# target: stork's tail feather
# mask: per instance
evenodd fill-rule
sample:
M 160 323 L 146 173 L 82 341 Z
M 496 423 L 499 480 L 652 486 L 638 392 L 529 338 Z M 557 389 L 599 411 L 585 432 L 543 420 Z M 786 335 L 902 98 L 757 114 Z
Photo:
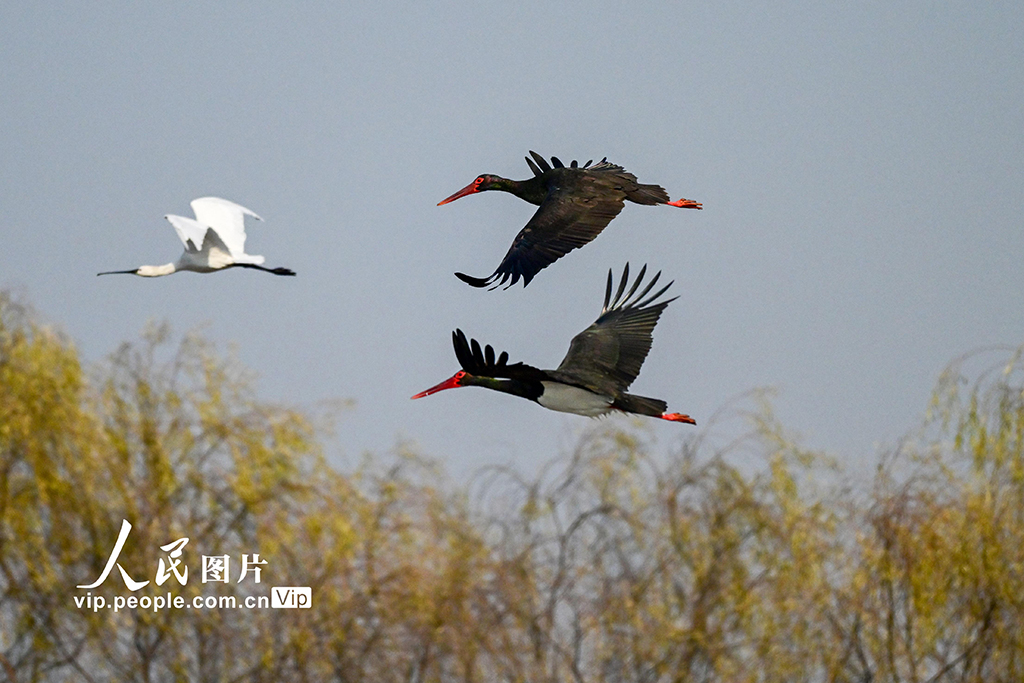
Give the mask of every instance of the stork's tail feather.
M 659 185 L 649 184 L 639 184 L 638 182 L 634 188 L 629 188 L 627 192 L 627 198 L 636 203 L 643 205 L 652 205 L 668 203 L 670 198 L 666 190 Z
M 611 407 L 630 413 L 660 418 L 665 420 L 695 425 L 696 421 L 688 415 L 677 413 L 666 413 L 667 403 L 663 400 L 628 394 L 623 394 L 617 398 Z
M 667 403 L 662 400 L 624 393 L 618 397 L 613 405 L 613 407 L 626 412 L 655 417 L 660 417 L 667 410 Z

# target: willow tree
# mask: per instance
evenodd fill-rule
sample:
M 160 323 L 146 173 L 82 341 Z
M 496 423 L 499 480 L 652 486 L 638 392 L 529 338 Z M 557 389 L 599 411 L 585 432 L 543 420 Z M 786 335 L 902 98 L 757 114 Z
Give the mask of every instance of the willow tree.
M 941 377 L 922 438 L 909 442 L 881 469 L 869 508 L 863 511 L 859 537 L 861 561 L 848 578 L 840 597 L 847 613 L 844 643 L 850 680 L 970 681 L 1021 680 L 1024 676 L 1024 398 L 1024 369 L 1020 364 L 1020 350 L 1003 349 L 1003 360 L 973 375 L 964 369 L 992 353 L 971 354 L 951 365 Z
M 70 669 L 87 680 L 144 680 L 200 672 L 210 679 L 252 664 L 248 636 L 259 630 L 260 614 L 226 610 L 183 612 L 109 608 L 115 594 L 132 595 L 120 571 L 139 584 L 149 581 L 145 594 L 156 593 L 159 563 L 174 563 L 162 546 L 188 537 L 181 549 L 193 572 L 183 585 L 173 577 L 166 586 L 187 600 L 205 591 L 238 598 L 261 588 L 253 581 L 204 586 L 196 572 L 200 554 L 263 561 L 288 544 L 311 488 L 324 477 L 312 426 L 302 414 L 255 400 L 251 379 L 229 359 L 220 358 L 199 337 L 189 336 L 172 348 L 165 327 L 152 327 L 140 342 L 123 345 L 103 366 L 85 371 L 72 343 L 36 320 L 6 295 L 0 298 L 0 626 L 0 651 L 21 680 L 42 680 Z M 86 591 L 103 572 L 126 520 L 131 526 L 114 568 L 101 586 Z M 275 572 L 270 563 L 262 568 L 265 587 Z M 99 596 L 107 603 L 102 609 L 89 609 Z M 290 583 L 279 572 L 276 583 Z
M 0 675 L 18 681 L 81 679 L 135 681 L 176 680 L 432 680 L 475 676 L 491 635 L 481 631 L 481 591 L 490 555 L 470 519 L 464 497 L 451 493 L 437 469 L 411 454 L 367 463 L 344 474 L 324 464 L 315 421 L 303 412 L 258 400 L 251 374 L 195 334 L 173 343 L 166 326 L 151 326 L 137 342 L 125 343 L 103 363 L 85 368 L 70 340 L 37 322 L 32 313 L 5 296 L 0 301 Z M 268 598 L 272 586 L 309 587 L 313 606 L 305 609 L 238 608 L 247 597 Z M 203 556 L 228 558 L 228 583 L 202 581 L 199 560 Z M 235 598 L 235 607 L 190 608 L 195 598 Z M 252 574 L 240 581 L 242 559 L 263 563 L 259 585 Z M 155 609 L 155 597 L 168 592 L 190 606 Z M 146 606 L 111 609 L 116 597 L 150 598 Z M 168 569 L 179 558 L 181 579 Z
M 532 477 L 502 467 L 484 471 L 466 487 L 451 483 L 440 468 L 409 451 L 373 458 L 345 473 L 325 464 L 315 421 L 302 411 L 259 400 L 251 374 L 193 334 L 173 343 L 166 327 L 153 326 L 98 365 L 84 368 L 73 345 L 7 297 L 0 296 L 0 676 L 13 681 L 92 680 L 527 682 L 828 681 L 975 681 L 1024 679 L 1024 379 L 1017 357 L 971 380 L 959 364 L 943 377 L 926 431 L 882 461 L 872 487 L 851 489 L 829 459 L 801 448 L 764 405 L 750 412 L 746 437 L 717 446 L 715 426 L 664 447 L 637 423 L 610 420 L 593 424 L 573 450 Z M 268 597 L 271 586 L 310 587 L 309 609 L 153 608 L 155 595 L 170 593 L 183 599 Z M 151 596 L 150 608 L 89 608 L 119 595 Z M 202 556 L 226 558 L 227 582 L 203 581 Z M 262 571 L 239 580 L 243 562 Z

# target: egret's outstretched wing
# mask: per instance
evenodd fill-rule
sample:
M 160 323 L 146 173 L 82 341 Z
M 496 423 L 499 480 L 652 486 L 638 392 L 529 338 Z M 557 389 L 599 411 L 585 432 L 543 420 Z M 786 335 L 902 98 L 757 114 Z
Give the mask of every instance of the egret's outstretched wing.
M 170 222 L 184 245 L 187 253 L 197 253 L 202 250 L 204 243 L 204 238 L 208 229 L 206 225 L 190 218 L 171 214 L 164 217 Z
M 246 237 L 243 218 L 247 215 L 259 220 L 263 220 L 259 216 L 247 208 L 228 200 L 216 197 L 204 197 L 192 200 L 191 205 L 198 222 L 213 229 L 220 237 L 235 259 L 246 255 L 244 247 Z

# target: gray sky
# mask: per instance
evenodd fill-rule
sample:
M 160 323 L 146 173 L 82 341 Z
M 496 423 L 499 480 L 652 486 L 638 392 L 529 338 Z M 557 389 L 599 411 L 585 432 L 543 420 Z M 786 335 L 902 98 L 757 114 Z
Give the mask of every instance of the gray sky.
M 99 360 L 152 319 L 167 319 L 179 334 L 202 323 L 219 344 L 236 343 L 243 363 L 258 371 L 263 397 L 301 405 L 336 397 L 358 402 L 339 422 L 337 455 L 384 450 L 405 438 L 458 471 L 509 461 L 529 470 L 568 444 L 590 421 L 482 389 L 451 391 L 414 402 L 408 398 L 457 370 L 449 335 L 455 327 L 533 366 L 557 367 L 572 337 L 597 317 L 608 267 L 648 264 L 675 279 L 679 299 L 666 310 L 634 392 L 661 398 L 701 423 L 735 396 L 761 385 L 777 387 L 776 413 L 810 445 L 862 464 L 917 424 L 938 374 L 951 358 L 982 345 L 1023 342 L 1024 6 L 1020 2 L 704 3 L 525 2 L 489 3 L 244 3 L 4 4 L 0 9 L 0 231 L 0 287 L 22 291 L 43 315 L 69 332 L 87 359 Z M 530 149 L 565 160 L 607 157 L 646 181 L 705 204 L 704 212 L 629 205 L 596 241 L 541 272 L 529 287 L 486 293 L 460 283 L 451 273 L 490 274 L 535 208 L 509 195 L 487 192 L 440 208 L 434 204 L 484 172 L 525 179 Z M 127 276 L 95 278 L 95 272 L 174 261 L 182 249 L 164 213 L 190 215 L 189 200 L 206 194 L 225 197 L 249 207 L 266 220 L 249 223 L 248 251 L 299 272 L 293 280 L 242 270 L 146 280 Z M 654 437 L 668 445 L 694 428 L 648 419 Z

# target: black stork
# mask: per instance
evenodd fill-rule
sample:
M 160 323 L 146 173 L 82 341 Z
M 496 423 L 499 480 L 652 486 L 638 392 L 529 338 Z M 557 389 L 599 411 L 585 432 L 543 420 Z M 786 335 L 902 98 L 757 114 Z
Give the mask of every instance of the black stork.
M 485 278 L 472 277 L 462 273 L 456 273 L 457 277 L 474 287 L 500 286 L 508 282 L 507 288 L 516 284 L 522 278 L 525 287 L 539 271 L 572 250 L 583 246 L 595 239 L 623 208 L 625 199 L 643 205 L 665 204 L 683 208 L 703 209 L 700 203 L 685 198 L 670 202 L 668 193 L 658 185 L 639 183 L 636 177 L 620 166 L 607 162 L 606 158 L 596 164 L 589 161 L 583 167 L 573 160 L 568 168 L 556 157 L 552 157 L 550 164 L 534 151 L 525 159 L 535 176 L 526 180 L 517 181 L 490 174 L 480 175 L 469 185 L 440 202 L 439 206 L 471 194 L 489 190 L 508 192 L 540 208 L 516 237 L 501 263 L 491 275 Z
M 569 350 L 556 370 L 542 370 L 522 363 L 508 364 L 508 353 L 503 351 L 497 359 L 490 344 L 483 349 L 475 339 L 469 341 L 460 329 L 453 331 L 454 350 L 462 369 L 444 382 L 411 397 L 417 399 L 447 389 L 469 386 L 479 386 L 533 400 L 548 409 L 595 417 L 615 411 L 655 417 L 671 421 L 696 424 L 694 419 L 684 414 L 666 412 L 667 404 L 663 400 L 628 394 L 626 390 L 636 377 L 652 345 L 652 332 L 663 310 L 674 298 L 654 303 L 673 283 L 645 299 L 660 277 L 660 271 L 637 295 L 646 271 L 645 265 L 627 294 L 623 296 L 629 281 L 629 267 L 627 263 L 617 290 L 612 298 L 613 277 L 609 271 L 602 313 L 592 325 L 572 339 Z

